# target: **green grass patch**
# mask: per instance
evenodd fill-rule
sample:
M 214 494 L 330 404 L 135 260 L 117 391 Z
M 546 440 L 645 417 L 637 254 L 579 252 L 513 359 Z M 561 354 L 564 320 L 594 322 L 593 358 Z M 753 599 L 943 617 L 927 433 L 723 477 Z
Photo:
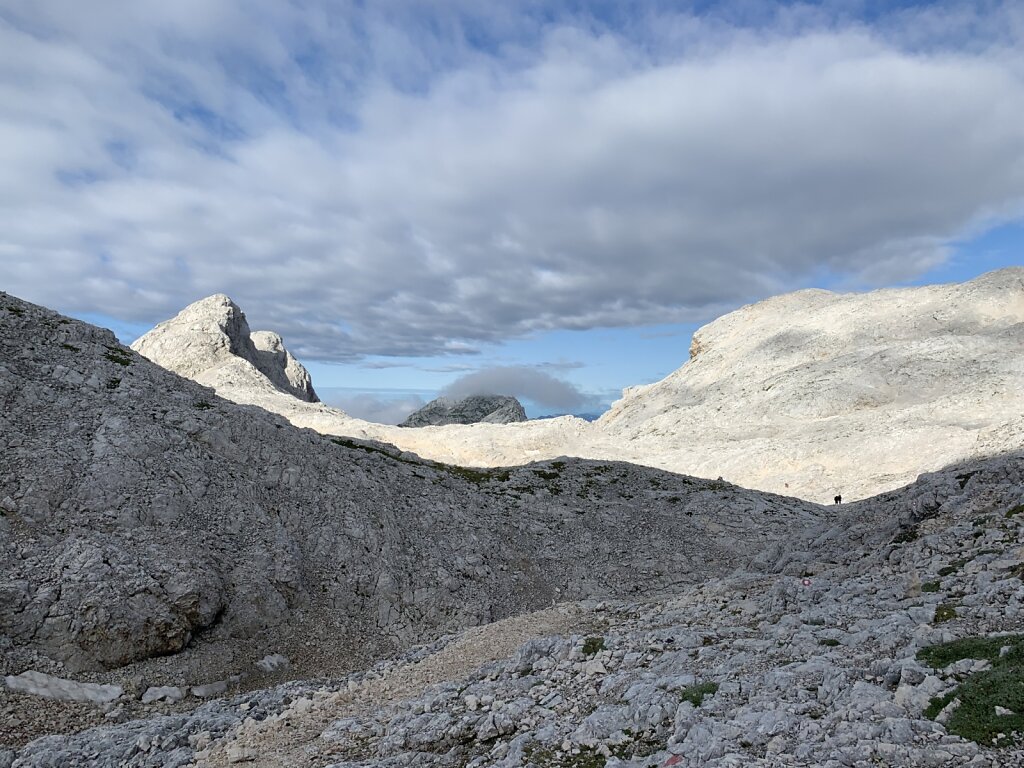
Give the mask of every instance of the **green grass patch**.
M 700 707 L 703 701 L 706 696 L 715 694 L 719 688 L 719 684 L 712 682 L 705 682 L 688 687 L 681 692 L 680 697 L 681 702 L 689 701 L 695 707 Z
M 1005 514 L 1005 518 L 1009 519 L 1017 515 L 1024 513 L 1024 504 L 1020 504 L 1008 510 Z
M 934 719 L 945 706 L 955 698 L 960 699 L 960 706 L 950 714 L 946 726 L 948 731 L 986 746 L 1005 747 L 1014 744 L 1013 734 L 1024 735 L 1024 634 L 990 637 L 971 637 L 922 649 L 918 653 L 918 659 L 939 668 L 963 659 L 987 659 L 992 665 L 992 669 L 973 674 L 950 693 L 933 699 L 925 711 L 926 716 Z M 1014 714 L 998 716 L 994 710 L 998 706 L 1009 710 Z M 1010 651 L 1000 657 L 1000 649 L 1010 646 Z
M 955 561 L 949 565 L 939 569 L 937 574 L 942 577 L 948 576 L 960 570 L 963 566 L 969 562 L 969 558 L 963 558 Z
M 103 355 L 107 360 L 114 363 L 125 367 L 130 365 L 132 361 L 130 353 L 118 347 L 114 347 L 107 347 L 108 351 Z
M 827 647 L 835 647 L 840 645 L 840 641 L 832 638 L 823 638 L 819 640 L 819 645 Z
M 458 476 L 470 482 L 478 484 L 487 483 L 497 481 L 504 482 L 510 478 L 510 470 L 479 469 L 452 465 L 440 464 L 435 466 L 442 471 Z
M 75 352 L 79 352 L 80 348 L 70 344 L 62 343 L 63 348 L 69 351 Z
M 918 651 L 917 658 L 935 668 L 943 668 L 959 660 L 966 659 L 987 660 L 995 664 L 999 659 L 999 652 L 1004 646 L 1019 647 L 1022 654 L 1024 654 L 1024 634 L 990 637 L 969 637 L 938 645 L 929 646 Z
M 956 696 L 956 689 L 944 695 L 931 698 L 930 702 L 923 712 L 924 716 L 930 719 L 934 720 L 938 715 Z
M 17 307 L 9 306 L 4 308 L 12 314 L 16 316 L 20 317 L 24 315 L 24 310 Z
M 596 637 L 589 637 L 585 639 L 583 646 L 583 652 L 586 657 L 591 657 L 604 650 L 605 648 L 605 644 L 604 637 L 598 636 Z
M 119 386 L 121 382 L 121 379 L 116 377 L 112 377 L 107 380 L 106 387 L 109 390 L 116 390 Z
M 208 410 L 214 408 L 213 404 L 209 403 L 209 401 L 202 400 L 195 402 L 193 407 L 199 410 Z
M 957 613 L 954 605 L 943 603 L 936 607 L 934 618 L 934 623 L 937 624 L 951 620 L 957 617 Z
M 940 588 L 940 582 L 936 581 L 930 581 L 922 584 L 921 587 L 921 591 L 927 593 L 931 593 L 938 592 Z

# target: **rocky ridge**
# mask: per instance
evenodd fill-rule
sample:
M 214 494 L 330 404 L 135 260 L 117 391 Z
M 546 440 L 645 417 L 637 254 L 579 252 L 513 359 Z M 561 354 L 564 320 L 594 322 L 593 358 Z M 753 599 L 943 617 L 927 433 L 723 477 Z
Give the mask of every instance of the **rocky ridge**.
M 742 569 L 695 585 L 682 585 L 662 600 L 588 600 L 466 631 L 328 682 L 296 682 L 206 703 L 195 710 L 92 729 L 75 736 L 42 738 L 7 756 L 15 768 L 78 764 L 96 766 L 208 767 L 304 765 L 319 768 L 389 768 L 408 765 L 507 768 L 651 768 L 666 766 L 722 768 L 844 768 L 855 766 L 1014 768 L 1024 765 L 1024 713 L 1019 698 L 985 698 L 966 724 L 956 714 L 978 704 L 968 692 L 971 680 L 990 673 L 1001 658 L 1024 659 L 1024 547 L 1024 457 L 1015 454 L 926 476 L 909 489 L 851 505 L 837 514 L 832 528 L 817 531 L 794 553 L 782 543 L 763 552 L 763 561 L 777 559 L 777 574 Z M 878 507 L 913 510 L 900 527 L 876 538 L 870 520 Z M 934 646 L 980 635 L 986 639 L 969 651 L 937 653 Z M 1012 661 L 998 668 L 1016 670 L 1018 688 L 1024 679 L 1024 662 Z M 834 550 L 828 542 L 851 531 L 850 547 Z M 966 727 L 978 740 L 965 739 L 953 732 Z
M 1024 267 L 999 270 L 965 283 L 846 294 L 811 289 L 769 299 L 728 314 L 696 332 L 689 362 L 663 381 L 629 390 L 594 424 L 571 416 L 509 425 L 454 425 L 408 430 L 360 421 L 325 405 L 300 402 L 276 389 L 244 378 L 207 380 L 226 399 L 262 407 L 322 433 L 383 441 L 433 460 L 469 466 L 508 466 L 565 455 L 628 462 L 710 478 L 722 477 L 740 485 L 827 503 L 837 494 L 849 499 L 863 498 L 910 483 L 921 473 L 973 458 L 1016 449 L 1024 444 L 1024 280 Z M 176 346 L 170 336 L 165 346 L 180 362 L 169 367 L 189 376 L 192 345 Z M 146 353 L 148 334 L 134 346 Z
M 462 425 L 478 423 L 505 424 L 527 421 L 527 417 L 524 408 L 516 398 L 503 395 L 471 395 L 460 399 L 442 397 L 431 401 L 410 415 L 399 427 L 412 428 L 458 424 Z

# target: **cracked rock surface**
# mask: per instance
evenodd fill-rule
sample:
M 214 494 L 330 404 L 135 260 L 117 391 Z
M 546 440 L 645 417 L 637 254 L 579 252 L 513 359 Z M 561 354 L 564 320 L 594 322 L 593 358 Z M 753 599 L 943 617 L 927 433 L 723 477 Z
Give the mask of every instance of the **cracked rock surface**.
M 621 462 L 558 458 L 516 467 L 476 469 L 433 463 L 382 443 L 324 435 L 252 406 L 237 405 L 119 345 L 110 333 L 0 293 L 0 674 L 26 683 L 0 690 L 0 767 L 292 765 L 333 766 L 806 766 L 1015 766 L 1022 761 L 1013 733 L 1000 750 L 955 736 L 924 710 L 988 662 L 967 658 L 938 669 L 919 661 L 920 648 L 968 635 L 1021 632 L 1024 458 L 1019 450 L 951 466 L 903 488 L 852 504 L 827 506 Z

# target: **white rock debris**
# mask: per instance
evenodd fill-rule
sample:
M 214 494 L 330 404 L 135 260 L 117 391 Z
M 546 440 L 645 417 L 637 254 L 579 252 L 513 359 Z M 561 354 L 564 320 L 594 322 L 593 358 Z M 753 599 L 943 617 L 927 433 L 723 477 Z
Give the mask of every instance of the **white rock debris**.
M 17 675 L 4 676 L 5 684 L 10 689 L 44 697 L 67 701 L 87 702 L 98 704 L 108 704 L 120 698 L 124 692 L 120 686 L 81 682 L 62 678 L 31 670 Z

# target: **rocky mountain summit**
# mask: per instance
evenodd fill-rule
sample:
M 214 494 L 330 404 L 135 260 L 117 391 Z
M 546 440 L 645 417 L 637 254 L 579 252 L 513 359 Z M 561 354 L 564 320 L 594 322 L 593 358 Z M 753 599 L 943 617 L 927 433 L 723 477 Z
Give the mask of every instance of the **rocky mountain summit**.
M 991 272 L 967 283 L 844 294 L 818 290 L 799 291 L 741 308 L 698 330 L 687 363 L 660 383 L 626 389 L 623 398 L 593 424 L 571 416 L 509 425 L 453 425 L 410 430 L 360 421 L 327 406 L 302 402 L 267 384 L 242 377 L 202 378 L 227 399 L 259 406 L 321 433 L 383 441 L 430 459 L 467 466 L 504 466 L 566 456 L 630 462 L 708 478 L 722 478 L 740 485 L 825 503 L 839 493 L 846 499 L 862 498 L 910 483 L 922 472 L 1024 446 L 1024 275 L 1024 267 Z M 183 374 L 209 365 L 209 350 L 198 350 L 186 334 L 187 346 L 165 338 L 180 362 L 201 353 L 201 362 L 172 368 Z M 229 345 L 216 348 L 217 360 L 231 354 Z M 146 353 L 145 336 L 136 347 Z
M 216 294 L 188 306 L 173 318 L 160 324 L 132 345 L 134 350 L 165 368 L 214 388 L 231 387 L 270 388 L 309 403 L 319 403 L 308 371 L 289 353 L 279 335 L 269 331 L 251 332 L 244 313 L 230 298 L 222 294 Z
M 629 446 L 632 455 L 650 457 L 645 463 L 704 476 L 716 474 L 747 486 L 829 501 L 829 488 L 847 498 L 859 498 L 908 483 L 918 474 L 973 457 L 991 455 L 1024 444 L 1024 267 L 989 273 L 967 283 L 845 294 L 806 289 L 736 310 L 695 332 L 688 363 L 659 383 L 630 389 L 595 426 Z
M 460 399 L 441 397 L 431 401 L 413 413 L 398 426 L 405 428 L 457 424 L 463 425 L 478 423 L 505 424 L 527 421 L 526 413 L 520 402 L 515 397 L 500 395 L 471 395 Z

